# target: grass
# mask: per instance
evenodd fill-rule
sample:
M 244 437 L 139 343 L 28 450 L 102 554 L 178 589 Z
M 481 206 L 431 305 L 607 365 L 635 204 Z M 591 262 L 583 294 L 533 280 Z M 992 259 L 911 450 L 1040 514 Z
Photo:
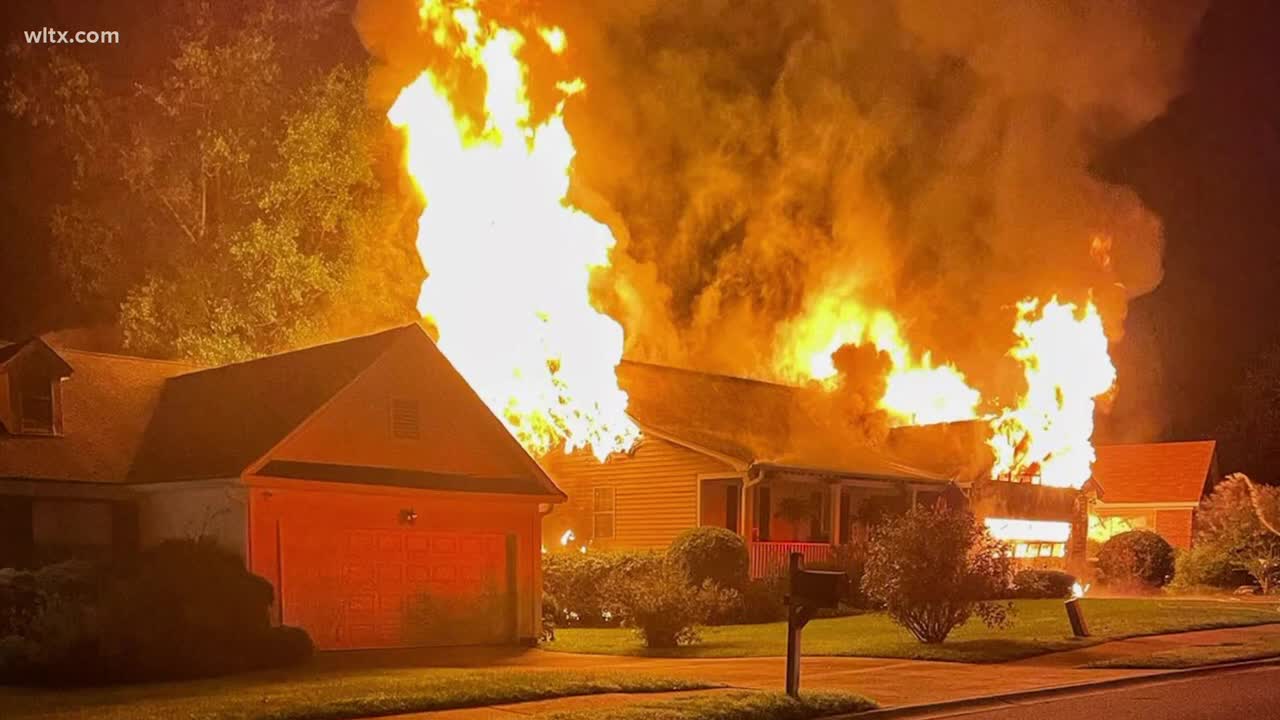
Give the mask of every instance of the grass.
M 712 684 L 639 675 L 527 670 L 481 670 L 426 668 L 325 670 L 311 665 L 292 669 L 188 682 L 66 690 L 53 690 L 0 687 L 0 715 L 7 720 L 207 720 L 333 720 L 605 693 L 646 693 L 709 688 Z
M 545 717 L 557 720 L 802 720 L 863 711 L 875 708 L 875 703 L 861 696 L 847 693 L 824 692 L 804 693 L 798 701 L 782 693 L 745 691 L 658 701 L 642 701 L 625 706 L 569 713 L 550 714 Z
M 1280 637 L 1266 637 L 1243 642 L 1180 648 L 1152 653 L 1148 655 L 1120 658 L 1090 663 L 1087 668 L 1178 669 L 1280 657 Z
M 933 645 L 920 644 L 903 629 L 893 624 L 882 612 L 810 622 L 803 633 L 803 651 L 809 655 L 885 657 L 983 663 L 1007 661 L 1129 637 L 1223 627 L 1280 622 L 1280 606 L 1273 604 L 1153 598 L 1135 599 L 1098 599 L 1081 601 L 1093 636 L 1084 640 L 1072 637 L 1061 600 L 1016 600 L 1014 626 L 1003 630 L 989 629 L 975 619 L 954 631 L 945 643 Z M 555 641 L 543 647 L 553 651 L 621 655 L 684 657 L 736 657 L 785 655 L 785 623 L 706 627 L 700 644 L 666 650 L 647 650 L 628 629 L 558 628 Z

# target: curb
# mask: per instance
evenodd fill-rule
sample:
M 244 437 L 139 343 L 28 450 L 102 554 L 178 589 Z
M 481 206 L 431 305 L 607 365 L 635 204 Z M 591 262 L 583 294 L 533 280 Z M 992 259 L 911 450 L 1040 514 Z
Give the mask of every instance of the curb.
M 1085 693 L 1098 690 L 1118 688 L 1162 682 L 1172 680 L 1218 674 L 1280 664 L 1280 657 L 1209 665 L 1183 669 L 1150 672 L 1143 674 L 1090 682 L 1075 683 L 1007 693 L 976 696 L 930 703 L 896 706 L 887 708 L 825 717 L 821 720 L 873 720 L 909 717 L 924 713 L 930 713 L 1013 704 L 1020 700 L 1044 699 Z

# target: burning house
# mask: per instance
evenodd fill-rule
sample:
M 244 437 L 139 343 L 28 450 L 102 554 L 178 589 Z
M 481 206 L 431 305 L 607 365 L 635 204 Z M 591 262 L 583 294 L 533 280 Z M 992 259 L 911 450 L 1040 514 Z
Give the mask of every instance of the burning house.
M 591 110 L 611 118 L 621 89 L 608 84 L 637 67 L 612 57 L 591 32 L 635 33 L 638 47 L 658 43 L 665 10 L 557 16 L 513 13 L 473 0 L 366 0 L 356 18 L 366 45 L 381 62 L 374 89 L 392 98 L 388 118 L 405 136 L 405 168 L 424 201 L 417 246 L 428 272 L 418 303 L 446 355 L 505 425 L 569 492 L 569 506 L 548 519 L 545 539 L 610 547 L 663 545 L 682 528 L 711 524 L 733 528 L 753 543 L 760 573 L 796 543 L 814 556 L 862 536 L 877 515 L 932 500 L 954 485 L 1022 561 L 1063 565 L 1083 543 L 1085 515 L 1077 493 L 1091 475 L 1094 414 L 1116 384 L 1109 343 L 1119 335 L 1127 299 L 1152 289 L 1159 280 L 1159 223 L 1131 196 L 1090 175 L 1087 160 L 1099 107 L 1115 120 L 1108 131 L 1145 121 L 1168 91 L 1163 69 L 1130 81 L 1153 99 L 1138 106 L 1061 78 L 1040 86 L 975 49 L 957 25 L 904 6 L 895 18 L 851 11 L 848 26 L 831 26 L 818 6 L 771 7 L 796 26 L 831 28 L 802 42 L 776 33 L 777 77 L 768 82 L 768 105 L 730 104 L 718 116 L 733 124 L 745 167 L 720 139 L 702 156 L 690 132 L 667 151 L 666 173 L 606 184 L 603 157 L 649 170 L 639 136 L 616 135 L 617 127 L 653 122 L 667 129 L 688 119 L 666 117 L 666 97 L 605 128 Z M 842 85 L 858 62 L 826 62 L 885 29 L 920 56 L 879 83 Z M 957 102 L 937 125 L 895 124 L 929 110 L 916 90 L 946 84 Z M 725 22 L 760 19 L 680 11 L 694 39 L 717 46 Z M 925 146 L 938 148 L 937 166 L 911 164 Z M 1085 53 L 1080 67 L 1041 69 L 1089 75 L 1094 55 Z M 682 73 L 658 53 L 654 73 Z M 1041 124 L 1044 108 L 1062 109 L 1056 122 Z M 666 208 L 673 217 L 650 217 L 649 207 Z
M 791 552 L 800 552 L 812 561 L 830 559 L 838 546 L 865 544 L 872 526 L 882 518 L 962 492 L 995 535 L 1007 540 L 1020 565 L 1065 566 L 1072 538 L 1083 538 L 1083 526 L 1073 528 L 1079 507 L 1077 490 L 991 478 L 986 423 L 979 421 L 894 428 L 876 445 L 857 433 L 828 401 L 820 387 L 805 388 L 626 361 L 619 366 L 619 378 L 630 399 L 630 412 L 643 433 L 639 442 L 624 452 L 611 454 L 602 465 L 588 450 L 544 455 L 542 464 L 570 498 L 544 519 L 544 545 L 577 549 L 663 548 L 684 529 L 701 526 L 725 527 L 743 536 L 748 544 L 753 576 L 781 572 Z

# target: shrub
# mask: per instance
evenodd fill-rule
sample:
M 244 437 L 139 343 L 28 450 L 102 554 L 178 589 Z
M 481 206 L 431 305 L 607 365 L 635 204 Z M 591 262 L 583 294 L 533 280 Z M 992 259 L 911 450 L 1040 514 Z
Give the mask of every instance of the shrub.
M 1248 574 L 1264 593 L 1268 593 L 1280 579 L 1280 488 L 1255 484 L 1242 474 L 1236 472 L 1217 485 L 1197 515 L 1196 547 L 1214 548 L 1206 551 L 1227 558 L 1233 567 Z
M 269 613 L 274 591 L 267 581 L 248 572 L 238 555 L 205 541 L 171 541 L 143 551 L 133 561 L 110 572 L 88 566 L 54 565 L 29 574 L 5 573 L 9 585 L 33 589 L 22 593 L 18 612 L 10 611 L 10 635 L 0 643 L 0 677 L 27 682 L 74 683 L 188 678 L 300 662 L 314 651 L 309 637 L 299 628 L 272 628 Z
M 1010 596 L 1014 598 L 1025 599 L 1049 599 L 1070 598 L 1073 584 L 1077 582 L 1076 577 L 1064 571 L 1043 569 L 1025 569 L 1014 574 Z
M 687 530 L 678 535 L 668 549 L 667 558 L 676 567 L 684 572 L 690 585 L 702 585 L 707 580 L 725 588 L 740 590 L 747 584 L 749 565 L 748 549 L 742 538 L 725 528 L 709 527 L 700 527 Z
M 617 578 L 645 572 L 664 562 L 661 554 L 645 551 L 631 552 L 596 552 L 588 553 L 564 552 L 543 554 L 543 576 L 545 592 L 555 598 L 559 611 L 556 624 L 584 626 L 589 627 L 616 624 L 616 618 L 609 619 L 610 594 Z
M 720 600 L 717 596 L 722 590 L 710 582 L 696 587 L 689 584 L 684 570 L 671 563 L 663 562 L 639 572 L 617 578 L 612 593 L 611 608 L 627 627 L 632 627 L 649 648 L 668 648 L 695 643 L 699 639 L 697 626 L 705 621 L 711 608 Z
M 976 614 L 987 626 L 1000 627 L 1008 624 L 1012 605 L 993 601 L 1004 593 L 1010 584 L 1010 561 L 1005 550 L 967 510 L 938 507 L 914 509 L 883 524 L 872 538 L 861 586 L 869 598 L 883 604 L 889 617 L 924 643 L 941 643 L 952 630 Z
M 561 613 L 559 605 L 555 597 L 544 592 L 542 596 L 541 609 L 541 624 L 538 642 L 550 642 L 555 640 L 555 632 Z
M 1109 586 L 1124 588 L 1142 587 L 1157 588 L 1166 585 L 1174 573 L 1174 551 L 1167 541 L 1155 532 L 1147 530 L 1132 530 L 1112 536 L 1101 548 L 1098 558 L 1098 565 L 1102 581 Z
M 787 590 L 787 580 L 782 575 L 749 580 L 741 593 L 741 612 L 736 621 L 742 623 L 766 623 L 786 620 L 786 607 L 784 603 Z
M 1251 583 L 1251 577 L 1234 563 L 1230 553 L 1218 544 L 1210 542 L 1203 542 L 1176 554 L 1174 577 L 1169 587 L 1179 592 L 1191 592 L 1205 588 L 1235 588 Z

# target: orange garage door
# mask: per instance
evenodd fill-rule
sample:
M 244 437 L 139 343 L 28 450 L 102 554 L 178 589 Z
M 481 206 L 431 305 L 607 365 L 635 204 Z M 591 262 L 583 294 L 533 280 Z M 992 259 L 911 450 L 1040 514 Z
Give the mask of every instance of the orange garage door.
M 282 614 L 285 623 L 305 628 L 320 649 L 491 644 L 511 642 L 515 637 L 514 559 L 508 535 L 484 533 L 418 531 L 414 529 L 340 529 L 283 523 L 279 527 Z

